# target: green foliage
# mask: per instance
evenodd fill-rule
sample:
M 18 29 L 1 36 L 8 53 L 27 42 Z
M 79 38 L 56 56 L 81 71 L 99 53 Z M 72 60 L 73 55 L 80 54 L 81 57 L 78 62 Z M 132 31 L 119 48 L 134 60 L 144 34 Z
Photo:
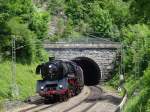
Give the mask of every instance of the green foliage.
M 148 46 L 150 45 L 149 41 L 150 37 L 150 28 L 149 30 L 148 26 L 141 24 L 143 25 L 137 24 L 135 25 L 129 25 L 129 26 L 122 29 L 122 36 L 124 41 L 125 53 L 125 60 L 124 60 L 126 68 L 126 72 L 132 71 L 132 69 L 134 73 L 136 70 L 136 65 L 135 65 L 138 61 L 140 65 L 140 72 L 141 70 L 140 74 L 142 75 L 143 73 L 141 72 L 147 68 L 150 54 L 149 50 L 150 50 Z M 134 58 L 135 57 L 137 58 Z
M 60 11 L 63 11 L 65 7 L 65 2 L 64 4 L 65 0 L 48 0 L 48 7 L 52 15 L 56 15 L 60 13 Z
M 145 106 L 146 110 L 145 112 L 150 112 L 150 98 Z
M 46 37 L 47 27 L 48 27 L 47 23 L 48 23 L 49 16 L 47 12 L 38 12 L 38 10 L 34 5 L 32 1 L 33 0 L 0 0 L 0 57 L 7 59 L 10 59 L 12 46 L 11 47 L 12 41 L 12 37 L 15 36 L 16 44 L 16 48 L 23 46 L 22 48 L 18 49 L 16 49 L 16 56 L 17 62 L 21 62 L 25 63 L 23 64 L 25 65 L 19 64 L 16 65 L 16 78 L 17 84 L 19 88 L 19 99 L 24 99 L 29 96 L 35 94 L 35 84 L 38 77 L 35 77 L 34 71 L 35 71 L 36 64 L 33 64 L 33 61 L 42 60 L 43 62 L 44 58 L 48 57 L 47 55 L 41 46 L 42 45 L 39 39 L 42 39 Z M 0 99 L 12 98 L 11 97 L 12 78 L 11 73 L 11 62 L 7 61 L 2 62 L 2 59 L 0 59 L 1 63 L 0 64 L 0 83 L 1 87 L 0 94 Z M 26 63 L 31 63 L 32 61 L 32 64 L 25 64 Z
M 145 89 L 144 89 L 138 93 L 138 95 L 134 97 L 129 100 L 127 106 L 124 110 L 124 112 L 130 112 L 128 111 L 133 112 L 140 112 L 145 111 L 144 106 L 146 103 L 148 98 L 149 100 L 150 96 L 149 98 L 149 92 L 150 92 L 147 88 Z
M 143 79 L 144 81 L 144 86 L 147 86 L 148 87 L 150 83 L 150 65 L 145 72 L 144 75 Z M 149 62 L 149 64 L 150 64 L 150 63 Z
M 122 0 L 103 0 L 101 3 L 102 7 L 107 10 L 108 10 L 110 15 L 111 15 L 113 23 L 115 24 L 120 28 L 128 23 L 128 22 L 130 18 L 130 8 L 129 10 L 130 6 L 130 3 L 126 2 L 125 2 Z
M 44 50 L 43 45 L 42 47 L 42 42 L 41 41 L 37 41 L 35 48 L 36 48 L 36 55 L 35 60 L 43 61 L 41 62 L 47 61 L 47 60 L 49 56 L 48 52 Z
M 135 77 L 133 77 L 130 73 L 129 75 L 131 76 L 126 77 L 126 79 L 125 88 L 126 88 L 128 93 L 128 97 L 132 97 L 132 96 L 135 91 L 140 89 L 140 84 L 141 84 L 140 80 L 136 80 Z
M 145 87 L 149 87 L 150 83 L 150 66 L 146 72 L 145 70 L 145 72 L 144 79 L 143 77 Z M 146 99 L 147 102 L 145 106 L 145 112 L 150 112 L 150 97 Z M 149 91 L 150 93 L 150 90 Z
M 119 80 L 119 74 L 116 74 L 111 80 L 107 82 L 107 86 L 108 85 L 116 89 L 118 88 Z
M 75 29 L 77 28 L 77 24 L 79 26 L 83 24 L 81 23 L 85 23 L 86 27 L 85 30 L 87 32 L 93 32 L 94 35 L 99 36 L 108 35 L 104 37 L 112 36 L 111 37 L 116 41 L 121 39 L 117 39 L 120 37 L 120 33 L 119 29 L 125 25 L 129 23 L 130 17 L 130 4 L 129 2 L 125 2 L 121 0 L 104 0 L 98 1 L 100 0 L 85 1 L 83 0 L 79 1 L 67 0 L 66 3 L 65 12 L 68 18 L 70 18 L 73 22 Z M 78 31 L 80 31 L 79 29 Z
M 33 7 L 32 0 L 6 0 L 9 12 L 15 15 L 20 15 L 29 14 L 33 11 Z
M 44 61 L 48 55 L 43 49 L 41 45 L 43 40 L 47 37 L 48 27 L 48 23 L 50 19 L 49 13 L 56 16 L 61 18 L 58 22 L 57 26 L 58 30 L 57 34 L 51 37 L 51 41 L 56 41 L 63 37 L 67 40 L 72 41 L 76 40 L 82 37 L 81 34 L 85 34 L 89 33 L 93 35 L 106 38 L 107 37 L 111 37 L 113 41 L 118 41 L 123 43 L 124 52 L 123 61 L 127 80 L 125 85 L 128 91 L 130 98 L 128 103 L 125 109 L 126 112 L 132 112 L 143 111 L 149 112 L 149 101 L 150 97 L 147 95 L 150 91 L 149 87 L 150 81 L 148 68 L 150 61 L 150 26 L 150 7 L 149 0 L 82 0 L 78 1 L 74 0 L 39 0 L 41 4 L 47 3 L 48 9 L 44 11 L 36 7 L 32 0 L 0 0 L 0 57 L 6 58 L 10 57 L 11 53 L 11 45 L 12 35 L 16 35 L 16 43 L 17 47 L 25 45 L 23 48 L 16 50 L 17 56 L 18 61 L 26 62 L 27 59 L 30 63 L 35 60 Z M 3 88 L 0 92 L 0 96 L 9 98 L 11 92 L 9 88 L 10 80 L 9 73 L 7 73 L 8 69 L 8 65 L 3 63 L 4 65 L 4 71 L 0 72 L 8 75 L 0 75 L 3 80 L 0 83 Z M 22 98 L 27 96 L 27 90 L 34 89 L 28 85 L 28 87 L 24 87 L 24 83 L 28 80 L 26 78 L 17 80 L 20 88 L 27 88 L 21 91 Z M 119 82 L 118 81 L 119 78 L 117 74 L 109 83 L 112 86 L 116 87 Z M 20 70 L 24 71 L 25 66 L 19 65 Z M 22 72 L 18 71 L 18 77 L 22 77 Z M 29 72 L 25 71 L 24 75 L 28 76 Z M 131 95 L 137 91 L 137 96 Z M 137 71 L 140 71 L 137 76 Z M 30 78 L 32 79 L 32 75 Z
M 122 33 L 121 31 L 122 37 L 122 41 L 123 39 L 125 49 L 124 50 L 124 58 L 125 70 L 127 79 L 126 84 L 125 83 L 129 96 L 129 100 L 124 110 L 126 112 L 145 112 L 147 107 L 147 106 L 145 107 L 146 103 L 148 106 L 148 103 L 147 103 L 150 98 L 149 95 L 150 89 L 148 85 L 149 85 L 149 70 L 150 54 L 149 50 L 150 50 L 149 45 L 150 47 L 150 40 L 149 42 L 150 36 L 150 30 L 148 26 L 148 25 L 143 24 L 139 24 L 131 25 L 131 24 L 126 27 L 122 28 Z M 147 70 L 146 71 L 146 72 L 143 71 Z
M 150 69 L 148 68 L 145 72 L 142 78 L 141 77 L 137 84 L 134 80 L 133 84 L 129 83 L 125 84 L 127 85 L 127 84 L 129 85 L 125 88 L 129 89 L 127 90 L 130 91 L 134 92 L 135 95 L 134 96 L 130 96 L 130 98 L 125 107 L 124 112 L 148 112 L 149 110 L 149 101 L 150 97 L 149 94 L 150 90 L 149 86 L 150 82 Z M 135 85 L 136 86 L 131 86 L 131 85 Z M 132 88 L 127 88 L 127 87 L 131 87 Z M 132 93 L 129 94 L 131 95 L 134 93 L 130 94 Z M 137 86 L 136 88 L 134 87 Z M 139 91 L 134 91 L 137 90 Z M 131 79 L 130 81 L 132 81 Z
M 46 37 L 47 35 L 48 25 L 49 17 L 50 17 L 48 13 L 49 12 L 44 11 L 46 12 L 34 12 L 32 15 L 32 20 L 30 24 L 29 25 L 30 29 L 34 31 L 37 35 L 38 39 L 42 39 Z
M 73 30 L 73 22 L 70 18 L 67 22 L 67 24 L 65 30 L 63 34 L 63 37 L 66 37 L 72 34 Z
M 0 2 L 0 47 L 0 51 L 2 54 L 6 59 L 10 57 L 11 55 L 11 47 L 12 35 L 15 35 L 16 39 L 16 47 L 24 46 L 23 48 L 19 49 L 16 50 L 17 60 L 21 61 L 22 62 L 26 62 L 31 63 L 34 59 L 38 59 L 39 54 L 42 53 L 40 49 L 36 49 L 36 43 L 37 39 L 43 39 L 47 36 L 47 32 L 48 26 L 49 16 L 48 12 L 44 11 L 39 11 L 39 9 L 33 4 L 32 0 L 6 0 Z M 42 46 L 41 49 L 43 49 Z
M 69 21 L 71 19 L 73 24 L 70 24 L 74 27 L 75 31 L 77 31 L 81 33 L 92 32 L 97 32 L 103 34 L 109 34 L 112 26 L 112 19 L 110 15 L 108 10 L 106 10 L 102 9 L 99 2 L 97 1 L 89 2 L 91 1 L 86 2 L 83 0 L 79 1 L 75 1 L 70 0 L 66 1 L 65 13 L 67 16 Z
M 27 25 L 22 23 L 21 24 L 21 19 L 19 17 L 15 17 L 11 19 L 7 22 L 7 25 L 11 32 L 11 34 L 16 36 L 16 49 L 18 45 L 19 46 L 24 46 L 25 44 L 25 47 L 21 49 L 16 50 L 17 56 L 17 57 L 25 59 L 29 61 L 30 63 L 35 57 L 35 45 L 32 45 L 33 41 L 35 38 L 35 34 L 33 32 L 29 30 Z
M 24 64 L 26 65 L 18 64 L 16 66 L 16 78 L 17 84 L 19 88 L 19 97 L 17 98 L 22 99 L 28 98 L 27 97 L 32 95 L 35 94 L 35 90 L 36 80 L 40 78 L 39 77 L 35 75 L 35 68 L 37 64 L 35 63 L 31 64 L 33 65 L 28 65 Z M 9 98 L 11 98 L 11 85 L 12 81 L 11 66 L 11 62 L 7 61 L 8 62 L 4 62 L 0 63 L 0 79 L 1 77 L 0 83 L 1 87 L 0 92 L 0 99 Z
M 102 32 L 107 34 L 108 32 L 109 34 L 110 29 L 112 26 L 112 20 L 108 10 L 103 10 L 99 5 L 97 2 L 94 3 L 90 5 L 91 12 L 89 13 L 89 17 L 92 17 L 92 19 L 90 18 L 87 20 L 90 25 L 90 27 L 91 27 L 93 31 L 91 32 Z
M 66 2 L 65 13 L 67 16 L 68 17 L 72 19 L 73 20 L 73 24 L 75 25 L 79 23 L 81 19 L 82 20 L 84 17 L 84 7 L 81 1 L 67 0 Z
M 131 14 L 132 12 L 133 17 L 132 20 L 133 18 L 133 23 L 138 22 L 146 23 L 149 24 L 150 20 L 150 1 L 148 0 L 132 0 L 132 2 L 130 3 L 132 3 L 130 8 L 131 10 Z

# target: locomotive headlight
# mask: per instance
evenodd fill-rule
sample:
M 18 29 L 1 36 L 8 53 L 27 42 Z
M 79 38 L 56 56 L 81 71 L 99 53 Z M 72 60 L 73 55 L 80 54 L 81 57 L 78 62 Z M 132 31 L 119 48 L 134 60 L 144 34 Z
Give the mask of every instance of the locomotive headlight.
M 59 85 L 59 88 L 62 89 L 63 89 L 63 85 Z
M 41 90 L 45 89 L 43 88 L 45 87 L 41 86 Z

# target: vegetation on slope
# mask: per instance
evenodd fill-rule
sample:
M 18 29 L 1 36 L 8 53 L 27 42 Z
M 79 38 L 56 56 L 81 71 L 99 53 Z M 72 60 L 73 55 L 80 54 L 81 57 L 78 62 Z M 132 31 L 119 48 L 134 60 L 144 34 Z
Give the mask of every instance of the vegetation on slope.
M 37 65 L 38 64 L 34 63 L 30 65 L 24 64 L 25 65 L 20 64 L 16 64 L 16 81 L 18 88 L 19 95 L 18 98 L 20 99 L 24 99 L 35 94 L 35 90 L 36 80 L 39 79 L 40 79 L 40 77 L 35 75 L 35 68 Z M 1 70 L 0 75 L 1 78 L 0 83 L 1 87 L 0 92 L 0 100 L 5 98 L 10 99 L 12 98 L 12 75 L 11 71 L 12 65 L 10 61 L 5 61 L 7 62 L 2 62 L 0 65 L 0 72 Z
M 11 55 L 11 43 L 13 36 L 14 35 L 15 35 L 16 41 L 16 47 L 24 46 L 26 46 L 21 49 L 16 50 L 17 58 L 18 56 L 19 61 L 28 61 L 28 63 L 30 63 L 35 60 L 38 59 L 40 59 L 39 55 L 43 56 L 42 55 L 40 48 L 41 42 L 40 40 L 45 38 L 47 36 L 46 34 L 48 25 L 47 25 L 50 16 L 48 12 L 40 10 L 33 4 L 32 0 L 0 0 L 0 9 L 1 7 L 0 14 L 0 50 L 1 54 L 4 59 L 8 59 Z
M 123 53 L 123 65 L 126 81 L 125 85 L 129 93 L 129 100 L 125 109 L 126 112 L 137 112 L 142 110 L 142 112 L 149 112 L 150 99 L 148 95 L 150 86 L 148 86 L 150 78 L 149 79 L 150 70 L 149 72 L 150 56 L 150 4 L 150 0 L 82 0 L 78 1 L 74 0 L 39 0 L 32 2 L 32 0 L 0 0 L 0 55 L 2 60 L 6 60 L 10 59 L 11 45 L 12 35 L 16 35 L 16 46 L 26 45 L 24 48 L 16 50 L 17 56 L 17 61 L 26 64 L 27 62 L 29 67 L 33 61 L 42 60 L 45 56 L 45 52 L 43 56 L 43 52 L 41 45 L 42 40 L 49 36 L 47 35 L 48 29 L 48 22 L 50 18 L 50 15 L 55 16 L 59 18 L 56 26 L 58 29 L 57 34 L 49 38 L 54 41 L 55 41 L 65 37 L 73 37 L 73 39 L 82 35 L 93 35 L 98 37 L 109 38 L 115 41 L 123 43 L 124 52 Z M 116 76 L 111 82 L 111 86 L 116 86 L 117 81 L 118 77 Z M 46 4 L 45 10 L 41 9 L 41 4 Z M 0 70 L 3 70 L 2 67 Z M 7 97 L 7 95 L 3 97 Z
M 140 82 L 146 82 L 146 80 L 150 80 L 150 78 L 145 76 L 149 75 L 150 54 L 150 47 L 149 49 L 150 43 L 150 16 L 149 12 L 150 8 L 150 2 L 147 0 L 93 0 L 87 1 L 83 0 L 77 1 L 69 0 L 65 1 L 64 11 L 68 19 L 68 24 L 67 22 L 66 30 L 71 32 L 75 31 L 84 34 L 89 34 L 100 37 L 108 38 L 112 38 L 112 40 L 122 42 L 124 51 L 123 54 L 123 70 L 125 75 L 126 81 L 125 85 L 129 93 L 129 101 L 125 109 L 126 112 L 132 112 L 145 111 L 149 111 L 148 104 L 149 106 L 149 96 L 148 98 L 149 89 L 148 85 Z M 118 81 L 114 79 L 110 85 L 116 86 Z M 67 36 L 68 35 L 72 34 L 67 32 Z M 132 105 L 130 104 L 132 101 Z M 116 78 L 118 77 L 113 77 Z
M 11 99 L 12 97 L 12 71 L 11 67 L 12 67 L 11 63 L 12 45 L 12 40 L 15 35 L 16 48 L 20 48 L 21 49 L 16 49 L 16 80 L 19 90 L 19 94 L 18 98 L 20 99 L 24 99 L 29 96 L 35 94 L 35 84 L 37 79 L 35 73 L 35 67 L 37 66 L 37 62 L 43 61 L 48 59 L 48 55 L 42 46 L 42 43 L 45 38 L 47 38 L 48 23 L 50 18 L 50 15 L 48 11 L 42 10 L 35 5 L 32 0 L 0 0 L 0 83 L 1 87 L 0 94 L 0 100 L 5 99 Z

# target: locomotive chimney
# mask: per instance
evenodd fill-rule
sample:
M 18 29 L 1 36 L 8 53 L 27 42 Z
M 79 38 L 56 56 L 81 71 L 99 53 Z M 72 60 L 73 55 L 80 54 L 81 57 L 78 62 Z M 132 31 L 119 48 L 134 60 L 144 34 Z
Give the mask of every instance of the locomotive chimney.
M 49 61 L 55 60 L 55 58 L 56 57 L 53 56 L 49 57 Z

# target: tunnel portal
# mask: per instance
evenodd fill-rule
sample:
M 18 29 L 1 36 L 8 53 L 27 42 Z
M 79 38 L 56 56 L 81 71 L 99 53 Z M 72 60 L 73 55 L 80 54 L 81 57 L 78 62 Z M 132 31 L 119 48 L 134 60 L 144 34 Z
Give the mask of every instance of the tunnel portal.
M 84 81 L 85 85 L 89 86 L 96 85 L 99 83 L 101 77 L 100 70 L 99 66 L 98 65 L 95 61 L 90 58 L 86 57 L 78 57 L 71 60 L 76 63 L 82 68 L 84 76 Z

